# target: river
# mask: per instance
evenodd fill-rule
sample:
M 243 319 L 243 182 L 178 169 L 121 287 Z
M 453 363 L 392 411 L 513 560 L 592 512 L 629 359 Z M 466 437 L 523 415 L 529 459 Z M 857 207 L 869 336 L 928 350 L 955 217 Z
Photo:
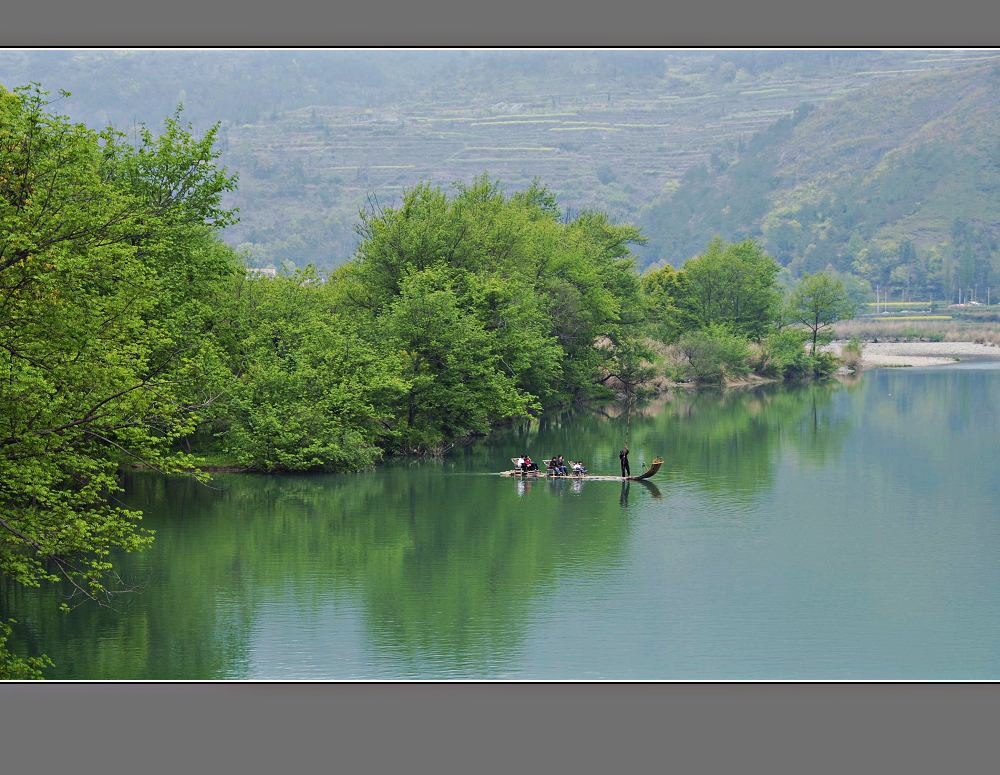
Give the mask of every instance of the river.
M 855 382 L 674 395 L 642 408 L 627 422 L 617 409 L 557 416 L 504 429 L 439 461 L 396 461 L 360 475 L 269 476 L 218 474 L 210 486 L 142 471 L 128 475 L 126 499 L 158 534 L 150 551 L 121 559 L 122 578 L 134 591 L 116 598 L 113 610 L 89 604 L 59 613 L 60 590 L 2 589 L 2 608 L 18 618 L 16 647 L 53 658 L 52 679 L 1000 679 L 1000 367 L 984 362 L 938 368 L 877 370 Z M 667 461 L 652 483 L 517 481 L 495 476 L 517 452 L 584 458 L 593 472 L 616 473 L 618 447 L 629 434 L 633 473 L 657 454 Z

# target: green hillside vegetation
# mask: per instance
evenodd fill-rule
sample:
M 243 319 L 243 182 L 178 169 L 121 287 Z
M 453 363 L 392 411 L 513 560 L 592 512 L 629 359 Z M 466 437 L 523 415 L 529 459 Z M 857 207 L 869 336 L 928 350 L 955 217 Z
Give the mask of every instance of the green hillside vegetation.
M 888 82 L 815 107 L 805 105 L 746 142 L 731 158 L 692 167 L 677 190 L 654 202 L 639 221 L 649 241 L 643 253 L 647 260 L 677 263 L 696 253 L 714 234 L 729 239 L 756 238 L 793 276 L 828 268 L 852 274 L 901 298 L 957 299 L 958 287 L 984 300 L 986 287 L 1000 285 L 1000 257 L 996 213 L 1000 205 L 1000 67 L 979 66 L 945 74 L 925 74 Z

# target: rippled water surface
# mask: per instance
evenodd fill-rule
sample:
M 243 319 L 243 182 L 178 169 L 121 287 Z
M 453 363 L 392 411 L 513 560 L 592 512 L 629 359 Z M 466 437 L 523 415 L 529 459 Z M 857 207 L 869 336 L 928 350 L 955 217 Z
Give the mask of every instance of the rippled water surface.
M 56 663 L 52 678 L 650 678 L 654 679 L 869 678 L 1000 678 L 1000 369 L 993 363 L 942 369 L 890 369 L 867 373 L 859 383 L 679 395 L 644 408 L 630 422 L 633 470 L 659 453 L 667 461 L 653 483 L 515 481 L 486 474 L 508 466 L 511 454 L 582 456 L 594 471 L 613 473 L 627 422 L 611 410 L 507 429 L 442 461 L 397 462 L 361 475 L 269 476 L 218 475 L 211 487 L 145 473 L 129 477 L 126 497 L 158 534 L 151 551 L 122 560 L 123 574 L 139 590 L 120 599 L 114 611 L 87 605 L 59 615 L 57 589 L 31 594 L 5 589 L 3 606 L 19 619 L 19 648 L 49 654 Z

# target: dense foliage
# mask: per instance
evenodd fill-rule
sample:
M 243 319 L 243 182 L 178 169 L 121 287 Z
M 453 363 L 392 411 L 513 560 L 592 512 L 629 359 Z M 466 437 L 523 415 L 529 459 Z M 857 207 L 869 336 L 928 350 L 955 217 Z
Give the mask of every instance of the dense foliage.
M 793 379 L 827 374 L 836 367 L 836 361 L 817 349 L 823 334 L 836 321 L 853 315 L 855 303 L 842 278 L 830 273 L 818 273 L 802 278 L 786 297 L 778 285 L 779 265 L 751 240 L 729 245 L 716 238 L 702 255 L 688 260 L 679 271 L 668 265 L 647 272 L 642 279 L 642 299 L 649 335 L 667 344 L 676 344 L 685 361 L 678 375 L 699 382 L 719 382 L 744 376 L 751 370 L 763 377 Z M 803 346 L 808 337 L 813 344 L 808 354 Z M 794 323 L 804 328 L 789 328 Z
M 45 96 L 35 88 L 0 93 L 0 573 L 25 586 L 63 578 L 84 599 L 107 595 L 110 551 L 140 549 L 152 538 L 138 526 L 140 515 L 121 507 L 113 496 L 119 489 L 116 473 L 122 460 L 138 461 L 168 471 L 189 465 L 187 456 L 176 451 L 175 442 L 193 430 L 200 411 L 212 403 L 210 374 L 219 362 L 215 331 L 225 326 L 217 300 L 242 269 L 231 252 L 214 241 L 212 231 L 232 221 L 233 214 L 220 206 L 220 197 L 235 181 L 214 165 L 213 132 L 196 139 L 173 117 L 158 138 L 144 130 L 130 143 L 112 130 L 98 133 L 47 112 Z
M 326 294 L 321 293 L 315 272 L 302 272 L 286 277 L 250 279 L 240 295 L 236 329 L 238 333 L 231 362 L 232 376 L 225 389 L 226 396 L 213 417 L 212 428 L 229 459 L 237 465 L 259 470 L 356 469 L 369 466 L 381 456 L 380 440 L 385 434 L 384 424 L 393 416 L 390 407 L 405 388 L 398 359 L 359 336 L 357 323 L 337 311 Z
M 721 382 L 727 377 L 732 377 L 747 373 L 747 361 L 750 354 L 747 340 L 735 333 L 726 325 L 719 323 L 711 323 L 705 327 L 687 332 L 679 339 L 678 346 L 688 361 L 687 375 L 696 382 Z
M 238 465 L 262 470 L 359 469 L 391 451 L 428 452 L 545 405 L 600 393 L 603 363 L 628 349 L 630 316 L 637 307 L 639 282 L 627 252 L 638 233 L 593 213 L 566 220 L 541 186 L 509 197 L 484 178 L 451 197 L 425 186 L 412 190 L 398 209 L 372 209 L 362 221 L 365 237 L 356 262 L 327 281 L 310 272 L 272 278 L 247 278 L 239 258 L 214 235 L 236 217 L 219 202 L 236 181 L 215 165 L 214 128 L 197 138 L 176 114 L 157 136 L 142 128 L 131 141 L 111 130 L 96 132 L 49 112 L 45 94 L 35 87 L 0 94 L 0 522 L 0 569 L 6 579 L 27 586 L 65 579 L 75 598 L 107 600 L 117 590 L 111 552 L 142 549 L 153 537 L 139 526 L 140 515 L 118 505 L 118 470 L 126 462 L 172 472 L 193 468 L 201 445 Z M 30 672 L 39 665 L 10 661 L 4 670 Z M 599 337 L 618 345 L 594 347 Z
M 592 396 L 599 391 L 597 380 L 610 352 L 594 347 L 599 336 L 627 344 L 630 324 L 638 323 L 639 283 L 627 247 L 640 238 L 632 227 L 612 225 L 604 216 L 588 212 L 571 221 L 563 220 L 552 195 L 539 186 L 506 197 L 496 184 L 482 177 L 450 198 L 438 189 L 422 185 L 408 192 L 399 208 L 374 207 L 364 214 L 360 230 L 364 238 L 355 261 L 331 277 L 327 291 L 372 340 L 391 350 L 401 363 L 408 386 L 396 412 L 400 448 L 408 450 L 432 449 L 453 438 L 487 431 L 494 420 L 521 415 L 533 407 Z

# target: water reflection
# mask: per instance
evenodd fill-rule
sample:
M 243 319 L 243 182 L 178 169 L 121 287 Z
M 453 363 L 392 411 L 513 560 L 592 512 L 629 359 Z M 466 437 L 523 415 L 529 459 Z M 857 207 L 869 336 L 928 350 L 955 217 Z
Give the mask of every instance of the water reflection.
M 630 486 L 630 482 L 626 480 L 621 483 L 620 504 L 625 509 L 628 505 L 628 497 Z
M 997 422 L 990 409 L 1000 404 L 1000 380 L 985 372 L 927 378 L 882 372 L 850 385 L 828 384 L 717 393 L 684 393 L 638 408 L 630 422 L 612 406 L 593 413 L 566 413 L 504 429 L 488 441 L 460 450 L 443 461 L 401 461 L 358 476 L 217 477 L 211 489 L 186 480 L 141 473 L 128 477 L 128 502 L 145 510 L 147 524 L 158 532 L 154 550 L 122 561 L 125 578 L 143 585 L 142 593 L 121 601 L 117 611 L 88 607 L 57 615 L 58 591 L 31 592 L 0 586 L 0 611 L 19 617 L 18 647 L 51 654 L 57 665 L 52 677 L 121 678 L 504 676 L 521 668 L 539 622 L 590 616 L 595 599 L 631 572 L 652 524 L 667 529 L 675 515 L 698 525 L 701 532 L 672 534 L 673 541 L 691 540 L 762 512 L 775 521 L 811 508 L 801 495 L 782 494 L 781 471 L 801 482 L 803 470 L 854 471 L 843 461 L 856 458 L 867 470 L 842 486 L 886 489 L 886 483 L 915 476 L 914 488 L 934 487 L 934 466 L 958 477 L 954 454 L 942 440 L 943 426 L 965 435 Z M 585 461 L 593 474 L 616 472 L 619 445 L 627 431 L 635 460 L 666 459 L 656 482 L 511 479 L 488 474 L 509 466 L 510 451 L 527 449 L 536 459 L 558 450 Z M 630 591 L 629 614 L 640 634 L 655 601 L 685 592 L 706 563 L 684 566 L 676 554 L 674 586 L 655 581 Z M 553 594 L 568 587 L 582 592 L 578 610 L 550 608 Z M 710 533 L 722 548 L 761 540 L 758 533 Z M 659 648 L 648 653 L 652 677 L 670 650 Z M 588 664 L 586 638 L 575 643 L 577 664 Z M 912 458 L 898 455 L 900 442 L 915 452 Z M 929 427 L 926 419 L 941 416 L 943 425 Z M 853 544 L 845 533 L 844 552 Z
M 640 480 L 639 484 L 647 491 L 654 500 L 661 500 L 663 496 L 656 484 L 652 481 L 648 480 Z
M 628 432 L 633 459 L 646 462 L 658 456 L 665 460 L 660 481 L 695 484 L 713 494 L 744 500 L 772 485 L 775 459 L 786 445 L 811 463 L 821 464 L 831 455 L 837 455 L 852 423 L 851 412 L 835 411 L 831 398 L 838 392 L 857 390 L 859 383 L 828 382 L 792 388 L 772 384 L 748 390 L 712 391 L 676 391 L 664 399 L 638 406 L 632 413 L 630 430 L 622 407 L 614 404 L 595 410 L 568 411 L 537 422 L 527 422 L 496 434 L 490 443 L 465 450 L 463 463 L 468 469 L 501 469 L 508 449 L 525 447 L 545 454 L 554 449 L 570 449 L 573 457 L 584 457 L 592 473 L 618 474 L 617 450 Z
M 514 658 L 526 631 L 532 604 L 569 567 L 577 580 L 616 566 L 630 530 L 619 509 L 663 496 L 654 482 L 620 484 L 617 509 L 611 497 L 614 482 L 515 479 L 512 499 L 509 480 L 472 474 L 501 468 L 511 449 L 571 449 L 598 470 L 614 467 L 624 419 L 613 406 L 596 413 L 568 413 L 514 427 L 445 461 L 397 464 L 359 476 L 218 476 L 211 488 L 187 480 L 137 473 L 128 479 L 128 501 L 145 511 L 147 524 L 158 532 L 154 551 L 121 560 L 124 576 L 145 589 L 112 610 L 91 608 L 56 617 L 57 591 L 7 591 L 4 607 L 23 612 L 22 621 L 45 624 L 22 629 L 29 651 L 45 651 L 55 656 L 58 676 L 119 677 L 239 677 L 251 674 L 252 643 L 262 626 L 275 641 L 297 641 L 301 622 L 319 623 L 331 607 L 355 606 L 371 646 L 405 672 L 444 662 L 455 674 L 485 674 Z M 632 448 L 639 459 L 667 450 L 667 482 L 690 481 L 737 498 L 769 486 L 774 455 L 782 438 L 797 438 L 795 417 L 811 429 L 809 449 L 831 443 L 837 423 L 819 415 L 833 388 L 813 387 L 795 391 L 767 390 L 730 394 L 679 394 L 671 401 L 641 408 L 632 421 Z
M 515 498 L 506 497 L 511 482 L 495 477 L 452 475 L 446 465 L 401 466 L 353 477 L 217 477 L 215 490 L 188 480 L 138 474 L 128 480 L 129 502 L 144 505 L 147 523 L 157 531 L 156 549 L 144 556 L 123 559 L 124 576 L 142 581 L 146 592 L 124 603 L 120 612 L 82 608 L 63 618 L 50 615 L 58 602 L 54 590 L 28 596 L 13 589 L 9 606 L 22 612 L 22 621 L 45 621 L 44 631 L 28 631 L 29 648 L 54 654 L 59 675 L 180 678 L 245 676 L 256 629 L 278 627 L 294 612 L 289 629 L 267 634 L 293 648 L 304 622 L 317 628 L 331 605 L 359 606 L 368 637 L 377 650 L 391 655 L 396 666 L 444 660 L 458 673 L 476 674 L 511 658 L 522 638 L 531 601 L 554 580 L 564 564 L 583 576 L 616 562 L 627 530 L 616 513 L 596 502 L 580 509 L 569 482 L 523 482 Z

